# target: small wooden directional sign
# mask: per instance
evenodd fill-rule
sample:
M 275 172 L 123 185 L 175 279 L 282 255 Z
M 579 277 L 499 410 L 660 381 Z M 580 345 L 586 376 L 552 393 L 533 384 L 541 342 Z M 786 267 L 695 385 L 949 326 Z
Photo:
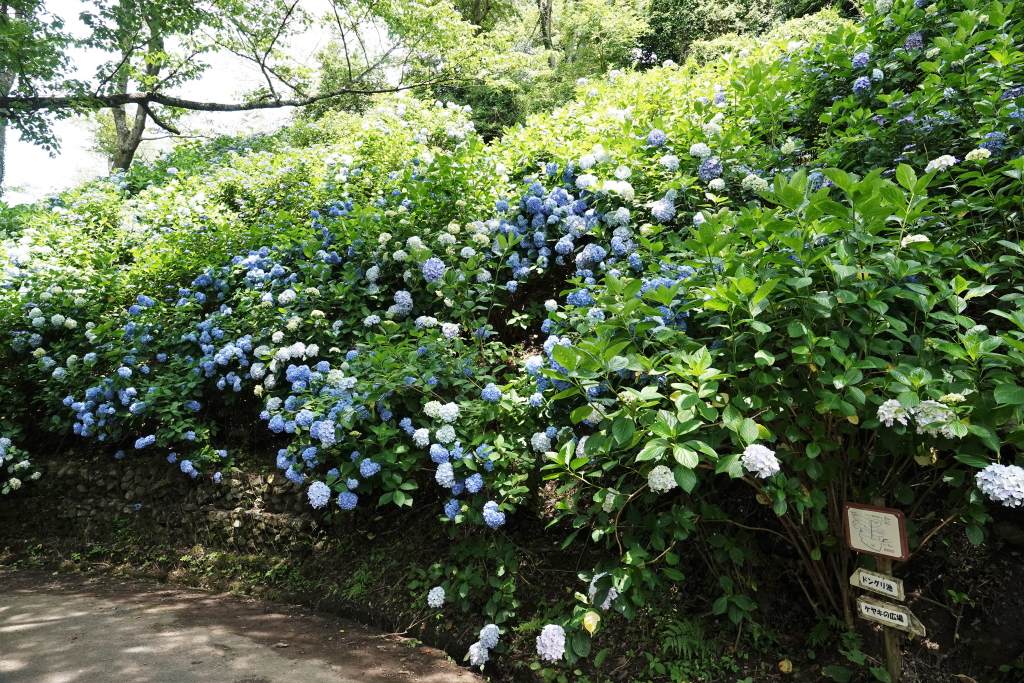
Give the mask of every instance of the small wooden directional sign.
M 923 637 L 927 634 L 924 626 L 906 607 L 866 597 L 861 597 L 857 599 L 859 617 L 876 622 L 886 626 L 913 633 Z
M 847 546 L 854 551 L 902 562 L 907 560 L 909 547 L 907 539 L 905 515 L 900 510 L 848 502 L 844 504 L 844 517 Z
M 885 595 L 900 601 L 905 600 L 905 595 L 902 580 L 893 577 L 893 576 L 858 568 L 850 578 L 850 585 Z

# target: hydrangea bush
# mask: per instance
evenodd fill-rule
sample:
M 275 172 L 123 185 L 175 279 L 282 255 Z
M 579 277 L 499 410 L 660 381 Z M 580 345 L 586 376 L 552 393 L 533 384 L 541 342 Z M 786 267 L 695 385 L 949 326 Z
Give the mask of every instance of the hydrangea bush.
M 815 606 L 853 621 L 847 580 L 856 558 L 843 547 L 842 501 L 881 501 L 905 508 L 914 549 L 945 529 L 961 529 L 974 544 L 985 537 L 986 503 L 1020 506 L 1024 344 L 1022 251 L 1016 232 L 1021 219 L 1021 29 L 999 3 L 927 6 L 879 0 L 857 25 L 828 20 L 826 34 L 744 47 L 705 64 L 673 65 L 582 82 L 576 101 L 484 146 L 459 107 L 388 97 L 364 117 L 342 114 L 266 137 L 184 146 L 152 164 L 70 191 L 4 221 L 0 314 L 8 331 L 0 362 L 19 437 L 41 429 L 85 439 L 116 457 L 161 457 L 183 476 L 218 480 L 239 456 L 229 429 L 245 423 L 273 444 L 272 465 L 304 491 L 311 508 L 347 519 L 383 505 L 422 507 L 450 532 L 457 564 L 415 568 L 411 589 L 422 606 L 480 610 L 489 620 L 468 658 L 483 666 L 519 606 L 515 548 L 503 533 L 546 495 L 568 543 L 597 543 L 608 559 L 578 577 L 588 589 L 573 612 L 537 630 L 538 657 L 550 665 L 586 657 L 603 612 L 631 616 L 658 592 L 678 581 L 688 544 L 706 543 L 723 571 L 714 611 L 737 623 L 753 616 L 753 537 L 748 528 L 784 536 L 800 557 Z M 13 442 L 3 446 L 9 490 L 36 474 Z M 754 514 L 729 505 L 738 495 L 760 504 Z

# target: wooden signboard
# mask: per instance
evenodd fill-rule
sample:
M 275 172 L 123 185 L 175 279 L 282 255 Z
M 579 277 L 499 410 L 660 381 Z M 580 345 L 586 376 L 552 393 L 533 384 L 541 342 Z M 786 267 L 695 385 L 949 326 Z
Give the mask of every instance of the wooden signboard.
M 859 617 L 896 629 L 913 633 L 923 637 L 927 635 L 924 625 L 906 607 L 866 597 L 861 597 L 857 599 Z
M 884 595 L 901 601 L 905 599 L 905 595 L 902 580 L 889 575 L 858 568 L 850 578 L 850 585 Z
M 844 517 L 847 546 L 854 551 L 902 562 L 908 559 L 909 553 L 904 512 L 900 510 L 848 502 L 844 506 Z

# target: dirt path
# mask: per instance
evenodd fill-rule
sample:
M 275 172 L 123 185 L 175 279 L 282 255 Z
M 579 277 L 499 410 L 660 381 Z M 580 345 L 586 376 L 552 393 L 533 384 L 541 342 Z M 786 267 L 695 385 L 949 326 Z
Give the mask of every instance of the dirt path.
M 446 659 L 443 652 L 381 633 L 333 615 L 248 598 L 103 577 L 93 578 L 0 569 L 0 683 L 326 683 L 375 682 L 478 683 L 483 680 Z

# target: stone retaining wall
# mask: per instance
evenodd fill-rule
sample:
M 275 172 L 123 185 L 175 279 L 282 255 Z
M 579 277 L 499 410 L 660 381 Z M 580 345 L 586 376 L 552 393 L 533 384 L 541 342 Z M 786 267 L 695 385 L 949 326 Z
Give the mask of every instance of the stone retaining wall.
M 312 517 L 303 487 L 291 483 L 280 474 L 226 473 L 220 485 L 208 479 L 191 480 L 166 461 L 138 458 L 117 461 L 108 456 L 76 455 L 70 452 L 66 458 L 43 461 L 44 475 L 40 480 L 0 500 L 0 525 L 6 538 L 74 537 L 86 542 L 109 539 L 129 520 L 153 542 L 173 542 L 177 545 L 202 544 L 207 547 L 242 552 L 278 554 L 299 558 L 314 541 L 320 524 Z

